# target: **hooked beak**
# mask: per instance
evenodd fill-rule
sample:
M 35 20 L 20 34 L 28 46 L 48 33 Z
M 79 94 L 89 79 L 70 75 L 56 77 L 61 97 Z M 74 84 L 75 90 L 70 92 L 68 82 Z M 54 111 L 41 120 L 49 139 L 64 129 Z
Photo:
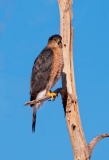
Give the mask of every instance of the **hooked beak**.
M 59 47 L 62 48 L 63 47 L 62 42 L 58 42 Z

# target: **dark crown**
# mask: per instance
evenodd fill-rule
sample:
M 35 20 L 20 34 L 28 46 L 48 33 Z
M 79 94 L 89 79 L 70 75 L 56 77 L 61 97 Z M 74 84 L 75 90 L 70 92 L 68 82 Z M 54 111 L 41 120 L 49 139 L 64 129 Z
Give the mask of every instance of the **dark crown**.
M 61 42 L 62 38 L 60 35 L 54 34 L 56 35 L 53 35 L 47 40 L 50 41 L 54 39 L 60 39 Z

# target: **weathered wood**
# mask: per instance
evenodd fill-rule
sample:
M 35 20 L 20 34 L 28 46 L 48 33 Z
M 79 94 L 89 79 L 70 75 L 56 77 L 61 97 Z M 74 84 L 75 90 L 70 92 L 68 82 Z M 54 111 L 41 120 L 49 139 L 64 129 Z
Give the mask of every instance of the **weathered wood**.
M 89 156 L 88 151 L 84 135 L 80 119 L 78 107 L 78 103 L 77 99 L 75 83 L 74 74 L 74 69 L 72 53 L 73 47 L 72 48 L 73 42 L 73 38 L 72 19 L 72 1 L 70 0 L 58 0 L 60 11 L 60 30 L 62 38 L 63 46 L 64 67 L 62 78 L 62 85 L 65 90 L 69 93 L 67 98 L 66 107 L 66 119 L 70 137 L 74 153 L 74 159 L 77 160 L 85 160 L 90 158 L 88 158 Z M 73 102 L 72 100 L 73 98 Z
M 109 137 L 109 134 L 102 134 L 98 136 L 93 139 L 87 146 L 89 150 L 89 155 L 91 158 L 92 151 L 95 146 L 98 142 L 104 138 Z
M 103 134 L 94 138 L 87 146 L 85 139 L 81 123 L 80 118 L 80 114 L 79 114 L 77 97 L 76 92 L 75 81 L 74 74 L 73 55 L 73 38 L 74 34 L 72 26 L 72 17 L 73 19 L 72 10 L 72 0 L 58 0 L 60 11 L 60 30 L 62 38 L 63 44 L 63 49 L 64 67 L 62 77 L 62 85 L 64 90 L 66 90 L 67 95 L 66 99 L 62 100 L 64 101 L 64 108 L 66 115 L 66 119 L 69 133 L 71 141 L 72 147 L 74 154 L 74 159 L 77 160 L 90 160 L 91 155 L 94 147 L 97 143 L 97 142 L 103 138 L 108 137 L 109 137 L 109 134 Z

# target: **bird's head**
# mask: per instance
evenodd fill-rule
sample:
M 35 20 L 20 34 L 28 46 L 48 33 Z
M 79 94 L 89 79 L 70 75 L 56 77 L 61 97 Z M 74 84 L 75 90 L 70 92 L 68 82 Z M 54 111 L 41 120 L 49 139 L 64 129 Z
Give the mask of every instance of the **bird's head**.
M 61 36 L 56 34 L 57 35 L 52 35 L 48 40 L 48 46 L 49 44 L 52 45 L 53 47 L 57 47 L 62 48 L 62 37 Z

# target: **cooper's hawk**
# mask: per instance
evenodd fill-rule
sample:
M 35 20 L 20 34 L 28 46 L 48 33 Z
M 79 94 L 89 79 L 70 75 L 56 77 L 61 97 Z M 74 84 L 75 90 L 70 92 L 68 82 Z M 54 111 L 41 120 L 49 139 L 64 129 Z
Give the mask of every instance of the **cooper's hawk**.
M 53 87 L 60 77 L 61 76 L 64 64 L 63 61 L 62 44 L 62 39 L 60 35 L 53 35 L 48 39 L 48 43 L 47 46 L 46 46 L 35 60 L 34 63 L 32 70 L 31 80 L 30 87 L 30 99 L 31 101 L 37 99 L 43 98 L 46 95 L 48 95 L 52 97 L 52 98 L 57 95 L 56 94 L 52 92 L 50 92 L 51 88 Z M 33 133 L 35 131 L 36 117 L 36 112 L 38 108 L 42 105 L 41 101 L 40 103 L 36 103 L 35 105 L 31 105 L 33 108 L 33 116 L 32 125 L 32 129 Z

